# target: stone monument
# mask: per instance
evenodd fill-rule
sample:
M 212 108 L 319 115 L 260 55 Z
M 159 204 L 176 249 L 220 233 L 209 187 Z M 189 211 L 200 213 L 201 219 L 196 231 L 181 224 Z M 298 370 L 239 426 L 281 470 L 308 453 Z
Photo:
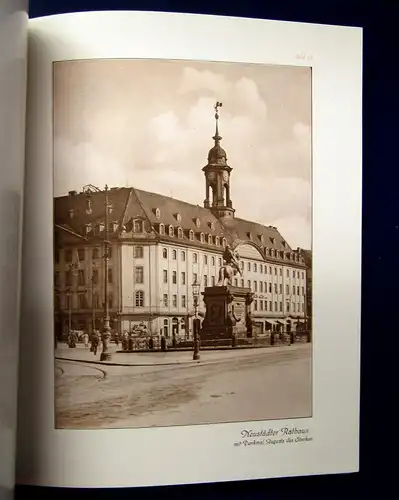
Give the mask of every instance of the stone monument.
M 201 339 L 206 340 L 229 340 L 234 344 L 237 339 L 251 337 L 252 333 L 251 304 L 253 300 L 253 295 L 250 288 L 238 287 L 232 286 L 232 278 L 237 274 L 241 274 L 239 263 L 240 258 L 237 252 L 233 252 L 228 244 L 223 255 L 225 265 L 219 270 L 219 280 L 216 286 L 210 287 L 206 287 L 203 293 L 203 298 L 206 308 L 206 312 L 204 320 L 202 324 Z

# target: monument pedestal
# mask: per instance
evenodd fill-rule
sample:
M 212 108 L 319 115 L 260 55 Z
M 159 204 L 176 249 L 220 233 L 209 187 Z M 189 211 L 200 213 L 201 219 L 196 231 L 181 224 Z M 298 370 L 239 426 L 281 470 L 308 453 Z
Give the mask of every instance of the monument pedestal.
M 248 338 L 252 335 L 251 305 L 253 299 L 253 295 L 250 288 L 244 288 L 229 286 L 222 286 L 206 287 L 203 293 L 203 298 L 206 308 L 206 312 L 204 320 L 202 324 L 201 339 L 206 340 L 214 340 Z

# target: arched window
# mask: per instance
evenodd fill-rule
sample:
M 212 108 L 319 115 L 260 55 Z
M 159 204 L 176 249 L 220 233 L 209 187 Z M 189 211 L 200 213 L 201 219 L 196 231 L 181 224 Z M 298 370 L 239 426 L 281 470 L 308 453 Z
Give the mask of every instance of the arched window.
M 138 307 L 143 307 L 144 305 L 144 291 L 140 290 L 137 290 L 135 293 L 135 306 Z
M 169 227 L 169 236 L 172 237 L 174 236 L 174 228 L 171 224 Z
M 168 319 L 164 319 L 164 323 L 163 332 L 165 337 L 168 337 L 168 331 L 169 321 Z
M 220 240 L 218 236 L 215 237 L 215 242 L 216 246 L 219 246 Z
M 208 244 L 212 244 L 213 243 L 212 239 L 212 235 L 210 233 L 208 236 Z
M 201 232 L 200 235 L 200 242 L 203 243 L 204 243 L 205 239 L 205 237 L 204 233 Z
M 193 241 L 194 239 L 194 233 L 191 229 L 189 232 L 189 237 L 190 241 Z
M 165 227 L 163 223 L 160 223 L 159 228 L 159 233 L 160 235 L 164 235 L 165 233 Z
M 177 256 L 177 252 L 174 248 L 172 251 L 172 259 L 175 260 L 176 260 Z
M 185 251 L 181 251 L 181 260 L 184 262 L 186 260 L 186 256 Z
M 180 224 L 181 220 L 181 215 L 180 213 L 176 213 L 175 216 L 175 217 L 178 223 L 179 222 Z
M 143 231 L 143 221 L 139 220 L 134 220 L 133 227 L 133 231 L 136 233 L 142 233 Z
M 193 263 L 197 263 L 198 261 L 198 255 L 199 254 L 195 253 L 193 255 Z
M 178 230 L 178 238 L 181 239 L 183 238 L 183 231 L 181 227 L 179 227 Z
M 195 222 L 197 228 L 200 227 L 200 220 L 201 219 L 197 218 L 196 217 Z
M 156 208 L 155 213 L 156 219 L 160 219 L 160 214 L 161 216 L 160 209 L 158 208 Z
M 163 258 L 167 258 L 168 257 L 168 253 L 166 248 L 163 248 Z

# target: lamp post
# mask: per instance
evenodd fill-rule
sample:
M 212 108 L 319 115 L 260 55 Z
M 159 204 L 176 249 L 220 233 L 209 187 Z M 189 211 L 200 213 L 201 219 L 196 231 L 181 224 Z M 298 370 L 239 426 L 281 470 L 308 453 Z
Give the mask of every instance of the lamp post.
M 200 352 L 199 354 L 200 348 L 199 339 L 200 321 L 198 318 L 198 311 L 199 299 L 200 289 L 200 285 L 196 279 L 192 285 L 193 302 L 194 304 L 195 315 L 193 323 L 194 341 L 193 360 L 200 360 Z
M 92 316 L 92 333 L 93 335 L 96 328 L 96 312 L 95 293 L 95 286 L 98 282 L 95 283 L 94 277 L 94 273 L 97 269 L 98 268 L 94 265 L 92 266 L 91 287 L 91 296 Z
M 105 186 L 104 191 L 94 185 L 84 186 L 83 191 L 86 195 L 87 201 L 87 207 L 86 211 L 89 215 L 92 211 L 91 201 L 92 193 L 95 192 L 104 193 L 104 217 L 105 221 L 104 236 L 103 242 L 104 246 L 104 317 L 102 337 L 102 350 L 100 358 L 101 361 L 111 360 L 111 354 L 108 350 L 109 340 L 111 335 L 110 330 L 109 304 L 108 297 L 108 280 L 109 258 L 109 214 L 112 213 L 112 205 L 109 204 L 108 193 L 109 189 L 107 185 Z

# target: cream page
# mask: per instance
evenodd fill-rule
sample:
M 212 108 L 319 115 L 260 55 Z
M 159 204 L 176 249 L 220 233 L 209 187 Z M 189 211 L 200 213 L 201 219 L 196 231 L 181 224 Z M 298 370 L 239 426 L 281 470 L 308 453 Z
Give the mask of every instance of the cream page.
M 30 49 L 22 310 L 22 336 L 17 479 L 21 483 L 76 487 L 99 487 L 180 484 L 358 471 L 361 245 L 361 174 L 362 30 L 353 28 L 181 14 L 110 12 L 56 16 L 30 21 Z M 66 151 L 64 160 L 52 140 L 62 117 L 80 125 L 91 118 L 71 101 L 63 107 L 57 91 L 63 86 L 54 76 L 83 66 L 79 61 L 91 60 L 91 68 L 102 68 L 99 60 L 122 60 L 124 69 L 130 67 L 130 60 L 164 60 L 165 103 L 167 99 L 167 70 L 173 76 L 168 60 L 195 64 L 228 63 L 241 64 L 246 72 L 258 71 L 258 65 L 280 66 L 311 81 L 311 131 L 310 135 L 311 161 L 309 177 L 311 204 L 308 226 L 301 226 L 301 218 L 280 219 L 295 248 L 311 244 L 313 254 L 312 271 L 313 320 L 312 342 L 292 349 L 307 349 L 311 372 L 309 411 L 300 418 L 298 413 L 282 413 L 288 418 L 259 418 L 228 422 L 224 416 L 214 422 L 197 421 L 195 412 L 190 413 L 191 425 L 146 426 L 145 414 L 140 425 L 74 427 L 71 423 L 58 426 L 55 374 L 62 372 L 54 355 L 54 333 L 53 196 L 74 195 L 72 186 L 112 184 L 121 165 L 119 154 L 128 141 L 113 137 L 114 156 L 80 154 L 81 169 L 75 165 Z M 215 106 L 222 141 L 233 167 L 234 191 L 231 196 L 237 210 L 256 221 L 255 208 L 263 197 L 255 181 L 250 184 L 233 160 L 241 154 L 244 162 L 259 130 L 244 119 L 237 125 L 232 107 L 244 101 L 255 103 L 259 96 L 253 86 L 248 90 L 245 78 L 234 102 L 225 99 L 228 86 L 223 79 L 212 79 L 208 70 L 202 72 L 202 85 L 207 85 L 211 119 L 204 118 L 203 164 L 194 162 L 193 170 L 203 168 L 215 129 L 213 99 L 220 101 Z M 202 204 L 205 189 L 191 201 L 196 185 L 194 179 L 186 191 L 169 193 L 168 179 L 178 176 L 173 169 L 163 177 L 151 168 L 142 175 L 132 157 L 131 178 L 118 180 L 126 190 L 140 176 L 140 183 L 153 182 L 153 191 L 194 203 Z M 135 96 L 136 110 L 145 119 L 145 109 L 163 101 L 158 92 L 150 99 L 148 86 Z M 273 101 L 268 106 L 244 104 L 242 115 L 261 121 L 272 115 Z M 283 168 L 277 167 L 282 149 L 273 155 L 264 154 L 262 162 L 249 176 L 272 170 L 279 176 Z M 261 387 L 269 387 L 271 378 L 264 376 L 241 389 L 243 401 Z M 288 183 L 294 175 L 287 170 L 284 181 L 291 187 L 284 195 L 293 203 L 300 198 L 302 183 Z M 168 114 L 162 137 L 166 145 L 171 143 L 174 123 Z M 177 153 L 194 158 L 197 153 L 186 137 Z M 228 197 L 219 200 L 224 217 L 232 215 Z M 291 399 L 289 380 L 280 386 L 288 407 Z M 239 130 L 246 133 L 245 155 L 239 147 Z M 100 130 L 95 119 L 87 129 L 89 137 Z M 171 149 L 165 146 L 164 154 L 150 160 L 162 164 Z M 134 307 L 141 307 L 146 297 L 136 293 Z M 231 411 L 245 410 L 245 404 L 236 399 Z M 154 321 L 156 336 L 170 335 Z M 310 129 L 298 125 L 295 129 L 298 138 Z M 115 94 L 115 108 L 122 109 L 119 92 Z M 124 115 L 118 115 L 117 126 L 124 130 Z M 265 140 L 274 133 L 273 121 L 264 136 Z M 98 78 L 109 78 L 110 74 L 98 69 Z M 284 116 L 290 116 L 296 106 L 294 101 Z M 74 310 L 69 311 L 70 330 L 73 326 Z M 60 194 L 54 178 L 63 179 Z M 91 187 L 94 211 L 97 192 Z M 115 73 L 109 81 L 113 85 L 121 73 Z M 85 140 L 83 136 L 75 135 L 76 145 Z M 204 363 L 209 355 L 203 350 L 200 363 Z M 84 352 L 80 345 L 67 353 Z M 74 61 L 75 66 L 62 65 L 60 61 Z M 290 161 L 293 166 L 299 157 L 295 152 Z M 281 196 L 276 194 L 273 207 L 277 207 Z M 128 355 L 113 353 L 113 360 Z M 93 108 L 104 109 L 100 100 Z M 71 208 L 68 218 L 72 220 L 75 212 Z M 248 242 L 246 258 L 251 258 Z M 128 78 L 123 87 L 129 92 Z M 196 123 L 202 126 L 200 113 Z M 226 161 L 219 149 L 220 161 Z

